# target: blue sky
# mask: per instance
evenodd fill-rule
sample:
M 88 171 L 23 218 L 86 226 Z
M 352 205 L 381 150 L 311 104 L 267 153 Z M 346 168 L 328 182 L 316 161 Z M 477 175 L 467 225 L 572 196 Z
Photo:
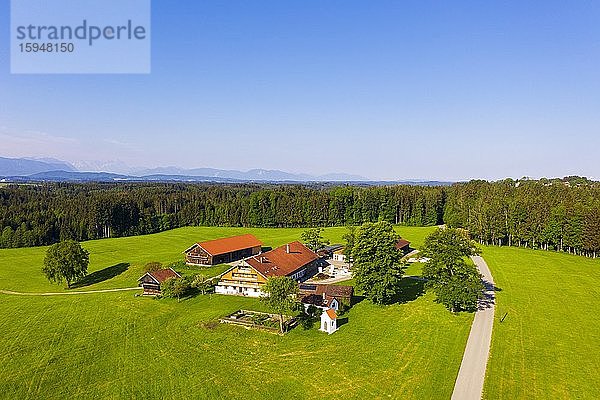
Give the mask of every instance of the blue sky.
M 308 173 L 347 172 L 375 179 L 452 179 L 557 176 L 576 174 L 600 178 L 600 2 L 546 2 L 308 1 L 221 1 L 179 2 L 154 0 L 152 7 L 152 73 L 148 75 L 11 75 L 9 57 L 9 3 L 3 0 L 0 13 L 0 156 L 54 157 L 70 161 L 93 160 L 122 162 L 132 166 L 212 167 L 234 169 L 266 168 Z

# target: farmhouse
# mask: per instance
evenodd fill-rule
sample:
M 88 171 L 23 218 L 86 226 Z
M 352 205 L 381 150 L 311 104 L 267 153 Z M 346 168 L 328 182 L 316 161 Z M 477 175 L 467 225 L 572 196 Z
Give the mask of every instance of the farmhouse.
M 184 251 L 185 256 L 185 260 L 188 265 L 213 265 L 232 262 L 248 257 L 259 254 L 262 248 L 262 243 L 254 236 L 250 234 L 237 236 L 196 243 Z
M 313 305 L 319 308 L 324 309 L 330 308 L 338 312 L 343 307 L 351 307 L 354 287 L 350 286 L 317 284 L 309 283 L 300 283 L 299 287 L 300 297 L 300 302 L 303 303 L 306 309 L 309 305 Z
M 410 241 L 400 238 L 395 247 L 404 255 L 407 255 L 410 251 Z
M 143 295 L 160 295 L 161 292 L 160 287 L 161 284 L 168 279 L 173 278 L 179 278 L 182 276 L 172 269 L 168 268 L 146 273 L 138 280 L 139 284 L 143 289 Z
M 296 241 L 244 260 L 221 275 L 214 293 L 234 295 L 241 295 L 253 297 L 259 297 L 262 293 L 259 288 L 265 284 L 268 278 L 274 276 L 287 276 L 298 281 L 303 281 L 316 271 L 319 259 L 318 255 L 299 242 Z

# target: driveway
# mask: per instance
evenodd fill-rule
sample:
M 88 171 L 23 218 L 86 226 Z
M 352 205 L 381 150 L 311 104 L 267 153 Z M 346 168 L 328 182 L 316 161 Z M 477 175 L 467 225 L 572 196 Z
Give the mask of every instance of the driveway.
M 458 375 L 452 396 L 452 400 L 479 400 L 482 396 L 487 363 L 489 354 L 494 316 L 495 303 L 494 288 L 494 283 L 490 270 L 483 258 L 479 256 L 473 256 L 472 259 L 482 275 L 486 289 L 484 298 L 479 303 L 478 309 L 475 315 Z

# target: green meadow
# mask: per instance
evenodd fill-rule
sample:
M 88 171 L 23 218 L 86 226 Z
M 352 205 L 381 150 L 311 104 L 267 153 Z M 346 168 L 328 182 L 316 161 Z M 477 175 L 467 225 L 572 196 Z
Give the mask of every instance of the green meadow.
M 600 393 L 600 261 L 572 255 L 526 249 L 487 247 L 482 253 L 491 270 L 497 287 L 501 289 L 497 294 L 496 320 L 494 326 L 491 351 L 485 387 L 485 398 L 493 399 L 600 399 Z M 507 313 L 503 323 L 499 321 Z
M 0 294 L 0 331 L 4 340 L 0 352 L 0 398 L 12 399 L 199 398 L 378 398 L 447 399 L 451 395 L 473 316 L 468 314 L 452 315 L 433 301 L 432 293 L 425 293 L 421 283 L 405 277 L 400 302 L 381 308 L 363 299 L 341 318 L 341 329 L 330 337 L 314 329 L 295 328 L 284 337 L 217 323 L 219 318 L 241 308 L 265 310 L 257 299 L 214 295 L 198 296 L 181 301 L 135 297 L 133 292 L 83 294 L 68 296 L 21 296 Z M 600 260 L 528 249 L 485 247 L 482 251 L 498 285 L 496 315 L 484 394 L 487 399 L 600 399 L 600 385 L 596 378 L 600 365 Z M 183 260 L 182 251 L 193 242 L 248 232 L 255 234 L 268 247 L 299 239 L 302 229 L 259 229 L 188 227 L 146 236 L 100 240 L 83 243 L 91 253 L 90 275 L 72 291 L 135 287 L 146 262 L 159 261 L 167 264 Z M 67 291 L 64 286 L 48 283 L 40 271 L 46 247 L 0 250 L 0 290 L 38 293 Z M 396 227 L 417 249 L 433 228 Z M 207 268 L 183 268 L 182 273 L 220 274 L 226 266 Z M 346 228 L 327 228 L 324 235 L 333 242 L 341 242 Z M 420 275 L 420 264 L 413 264 L 405 273 Z
M 170 398 L 380 398 L 447 399 L 451 394 L 472 320 L 469 314 L 452 315 L 423 291 L 419 283 L 408 278 L 403 282 L 405 289 L 398 303 L 383 308 L 363 299 L 340 319 L 340 330 L 329 336 L 316 330 L 297 328 L 284 336 L 218 324 L 218 318 L 241 308 L 264 310 L 263 305 L 256 299 L 215 295 L 199 296 L 181 301 L 135 297 L 134 292 L 98 293 L 67 296 L 31 296 L 1 295 L 0 329 L 4 341 L 0 349 L 0 397 L 8 399 L 121 398 L 157 399 Z M 275 246 L 299 238 L 301 229 L 247 229 L 195 227 L 179 229 L 154 235 L 87 242 L 83 245 L 91 252 L 90 272 L 103 280 L 73 290 L 87 290 L 135 286 L 145 262 L 157 260 L 166 263 L 182 260 L 181 252 L 193 242 L 250 231 L 268 246 Z M 45 248 L 0 250 L 0 289 L 27 292 L 63 291 L 63 286 L 49 284 L 40 273 Z M 432 228 L 399 228 L 400 233 L 418 247 Z M 340 242 L 345 228 L 328 228 L 325 234 L 332 242 Z M 216 269 L 201 271 L 206 274 L 219 273 Z
M 195 242 L 246 233 L 251 233 L 257 236 L 265 246 L 275 247 L 294 240 L 299 240 L 303 229 L 297 228 L 252 228 L 186 227 L 156 234 L 133 237 L 106 239 L 84 242 L 83 246 L 90 252 L 90 263 L 88 271 L 91 275 L 84 281 L 85 286 L 73 290 L 88 290 L 122 288 L 136 286 L 145 264 L 151 261 L 158 261 L 167 264 L 183 260 L 183 251 Z M 0 249 L 0 289 L 24 292 L 50 292 L 65 291 L 64 285 L 50 284 L 41 272 L 42 264 L 47 247 L 37 247 L 35 248 L 9 249 Z M 404 237 L 412 241 L 412 245 L 418 247 L 423 243 L 425 237 L 436 228 L 396 227 L 397 231 Z M 343 243 L 342 237 L 348 230 L 343 227 L 325 228 L 324 236 L 334 243 Z M 205 271 L 198 271 L 217 274 L 222 272 L 222 267 Z

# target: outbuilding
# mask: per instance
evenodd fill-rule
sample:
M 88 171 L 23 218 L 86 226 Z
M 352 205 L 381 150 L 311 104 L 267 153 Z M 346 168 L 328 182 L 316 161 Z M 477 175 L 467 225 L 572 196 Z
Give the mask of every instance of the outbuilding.
M 168 279 L 173 278 L 181 278 L 181 275 L 172 269 L 168 268 L 166 269 L 161 269 L 156 271 L 148 272 L 138 279 L 139 284 L 143 289 L 143 295 L 147 295 L 154 296 L 162 294 L 160 285 Z
M 307 310 L 310 305 L 312 305 L 325 310 L 329 308 L 337 312 L 342 308 L 346 309 L 352 307 L 353 290 L 353 286 L 319 284 L 315 283 L 300 283 L 299 286 L 300 301 Z
M 342 248 L 336 249 L 333 253 L 332 257 L 333 261 L 342 263 L 346 263 L 346 260 L 347 258 L 345 254 L 344 255 L 345 249 L 343 246 Z
M 203 242 L 199 242 L 194 244 L 184 251 L 185 256 L 185 260 L 188 265 L 212 265 L 229 263 L 259 254 L 262 248 L 262 244 L 252 233 L 238 236 L 217 239 Z
M 411 242 L 405 239 L 401 238 L 402 239 L 399 239 L 395 247 L 401 252 L 403 256 L 409 254 L 411 250 L 410 246 Z
M 321 318 L 321 325 L 320 330 L 329 334 L 334 333 L 337 329 L 337 316 L 336 312 L 332 309 L 327 309 L 322 313 Z

